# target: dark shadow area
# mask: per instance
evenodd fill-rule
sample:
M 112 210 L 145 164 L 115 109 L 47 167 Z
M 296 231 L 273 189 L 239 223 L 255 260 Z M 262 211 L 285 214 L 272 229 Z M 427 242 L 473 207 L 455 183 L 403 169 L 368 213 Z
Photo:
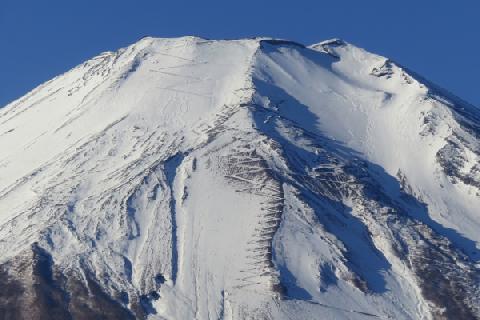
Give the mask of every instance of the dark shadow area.
M 338 281 L 338 280 L 334 272 L 334 266 L 328 263 L 325 263 L 320 266 L 321 285 L 320 288 L 321 293 L 322 292 L 326 292 L 329 286 L 333 286 L 337 285 Z
M 289 269 L 283 265 L 279 264 L 277 265 L 280 275 L 280 279 L 283 289 L 283 294 L 284 298 L 288 299 L 311 300 L 312 296 L 304 289 L 298 286 L 296 277 L 291 273 Z

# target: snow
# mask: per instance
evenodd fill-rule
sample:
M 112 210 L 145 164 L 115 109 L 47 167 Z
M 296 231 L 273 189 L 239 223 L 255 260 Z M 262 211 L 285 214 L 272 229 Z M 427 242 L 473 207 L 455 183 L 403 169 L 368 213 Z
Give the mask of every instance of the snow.
M 478 272 L 480 187 L 478 166 L 480 144 L 474 131 L 466 126 L 446 94 L 445 101 L 434 97 L 429 85 L 389 60 L 337 39 L 306 47 L 283 40 L 256 39 L 212 41 L 194 37 L 171 39 L 146 38 L 117 52 L 103 53 L 50 81 L 0 110 L 0 241 L 1 263 L 15 258 L 36 241 L 53 256 L 54 263 L 62 269 L 92 273 L 104 289 L 112 295 L 125 291 L 131 298 L 126 306 L 133 309 L 133 298 L 147 296 L 150 319 L 253 319 L 261 317 L 280 319 L 433 319 L 441 309 L 422 281 L 420 257 L 433 247 L 438 249 L 438 261 L 448 256 L 464 261 L 461 267 L 448 260 L 460 272 Z M 457 281 L 466 294 L 465 305 L 478 314 L 480 308 L 475 299 L 478 285 L 455 274 L 443 281 Z M 448 154 L 446 161 L 439 161 L 439 154 Z

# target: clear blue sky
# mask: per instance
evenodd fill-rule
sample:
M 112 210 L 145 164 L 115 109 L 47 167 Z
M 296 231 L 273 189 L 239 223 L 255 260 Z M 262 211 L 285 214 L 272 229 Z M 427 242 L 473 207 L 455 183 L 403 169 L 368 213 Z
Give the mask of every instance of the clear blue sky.
M 196 35 L 208 38 L 233 38 L 257 36 L 269 36 L 285 38 L 308 44 L 335 37 L 339 37 L 366 49 L 392 58 L 475 105 L 480 106 L 480 2 L 476 0 L 435 0 L 406 0 L 398 1 L 376 0 L 315 0 L 277 1 L 257 0 L 168 0 L 0 0 L 0 106 L 24 94 L 43 82 L 103 51 L 116 49 L 134 42 L 143 36 L 172 37 L 186 35 Z

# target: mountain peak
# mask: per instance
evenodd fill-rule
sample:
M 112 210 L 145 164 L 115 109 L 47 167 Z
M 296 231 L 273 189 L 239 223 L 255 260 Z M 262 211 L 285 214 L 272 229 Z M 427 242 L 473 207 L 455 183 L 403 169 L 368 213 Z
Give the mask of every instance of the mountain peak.
M 320 46 L 341 46 L 348 45 L 346 44 L 348 43 L 343 40 L 338 38 L 333 38 L 331 39 L 322 41 L 316 44 L 311 45 L 311 47 Z
M 19 319 L 32 314 L 53 319 L 101 317 L 105 319 L 291 319 L 358 319 L 369 317 L 392 319 L 479 319 L 480 203 L 480 112 L 440 92 L 432 95 L 430 85 L 387 59 L 335 38 L 309 47 L 291 41 L 266 37 L 240 40 L 210 40 L 194 37 L 168 39 L 147 37 L 128 47 L 98 56 L 57 77 L 0 110 L 0 253 L 0 281 L 6 289 L 0 296 L 0 313 Z

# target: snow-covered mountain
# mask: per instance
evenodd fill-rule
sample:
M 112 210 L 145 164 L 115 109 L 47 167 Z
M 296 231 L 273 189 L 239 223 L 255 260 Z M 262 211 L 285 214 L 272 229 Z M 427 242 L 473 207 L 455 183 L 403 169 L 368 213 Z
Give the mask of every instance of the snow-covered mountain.
M 186 37 L 175 39 L 146 38 L 123 50 L 104 53 L 48 82 L 0 110 L 0 319 L 449 319 L 480 319 L 480 111 L 395 63 L 337 39 L 307 47 L 293 42 L 267 38 L 223 41 Z

